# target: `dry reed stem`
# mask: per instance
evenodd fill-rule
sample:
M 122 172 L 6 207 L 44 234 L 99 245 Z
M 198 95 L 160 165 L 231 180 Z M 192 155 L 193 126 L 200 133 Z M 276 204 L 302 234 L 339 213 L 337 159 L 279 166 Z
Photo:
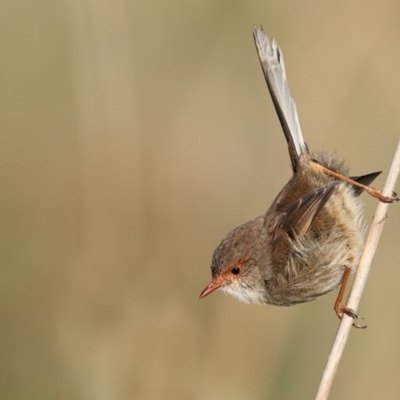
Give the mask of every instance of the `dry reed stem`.
M 388 205 L 379 201 L 371 226 L 363 253 L 354 280 L 347 304 L 347 307 L 357 311 L 358 306 L 368 275 L 383 229 L 387 217 Z M 324 400 L 328 398 L 331 387 L 353 323 L 353 319 L 345 314 L 339 326 L 324 372 L 315 398 L 317 400 Z M 383 190 L 383 194 L 391 196 L 400 170 L 400 140 L 399 140 L 387 177 Z

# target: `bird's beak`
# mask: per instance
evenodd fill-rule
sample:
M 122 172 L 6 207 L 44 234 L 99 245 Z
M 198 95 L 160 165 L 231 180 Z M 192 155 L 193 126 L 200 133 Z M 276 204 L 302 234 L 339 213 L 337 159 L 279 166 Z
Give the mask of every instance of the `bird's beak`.
M 213 280 L 201 293 L 199 297 L 200 300 L 218 289 L 223 286 L 223 282 L 217 282 Z

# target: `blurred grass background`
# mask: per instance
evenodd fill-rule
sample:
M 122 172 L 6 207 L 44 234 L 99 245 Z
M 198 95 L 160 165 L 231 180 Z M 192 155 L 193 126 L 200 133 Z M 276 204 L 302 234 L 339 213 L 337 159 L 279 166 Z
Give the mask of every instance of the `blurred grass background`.
M 400 131 L 399 95 L 400 37 L 400 4 L 396 1 L 311 2 L 283 1 L 78 1 L 22 0 L 3 4 L 0 16 L 2 55 L 0 64 L 1 247 L 1 286 L 0 399 L 35 399 L 313 399 L 338 323 L 332 309 L 336 292 L 315 302 L 287 309 L 245 305 L 217 293 L 199 302 L 198 295 L 210 279 L 210 257 L 219 240 L 233 227 L 264 212 L 290 175 L 286 145 L 265 85 L 252 40 L 252 27 L 262 22 L 267 33 L 276 37 L 284 52 L 287 71 L 306 139 L 315 149 L 333 149 L 350 160 L 354 175 L 388 168 Z M 400 358 L 399 288 L 399 206 L 394 204 L 359 311 L 370 327 L 365 331 L 353 331 L 333 388 L 332 398 L 398 398 Z M 365 195 L 367 222 L 377 202 Z

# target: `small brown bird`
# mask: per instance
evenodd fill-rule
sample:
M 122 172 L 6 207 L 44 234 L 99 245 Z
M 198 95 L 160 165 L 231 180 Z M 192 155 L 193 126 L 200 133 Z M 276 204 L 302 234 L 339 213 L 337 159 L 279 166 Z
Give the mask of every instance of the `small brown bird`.
M 357 268 L 363 246 L 364 224 L 359 196 L 364 190 L 384 202 L 391 202 L 399 199 L 382 196 L 381 192 L 367 186 L 381 173 L 379 172 L 357 177 L 348 177 L 348 168 L 345 161 L 330 153 L 312 151 L 303 139 L 295 104 L 290 94 L 281 51 L 274 39 L 269 40 L 261 27 L 255 27 L 254 38 L 265 79 L 288 144 L 293 176 L 281 191 L 265 214 L 251 220 L 228 233 L 214 252 L 211 268 L 213 281 L 200 293 L 200 299 L 219 289 L 246 303 L 264 303 L 282 306 L 288 306 L 313 300 L 335 289 L 342 283 L 334 309 L 339 318 L 346 314 L 353 318 L 358 318 L 354 311 L 342 305 L 342 299 L 349 276 Z

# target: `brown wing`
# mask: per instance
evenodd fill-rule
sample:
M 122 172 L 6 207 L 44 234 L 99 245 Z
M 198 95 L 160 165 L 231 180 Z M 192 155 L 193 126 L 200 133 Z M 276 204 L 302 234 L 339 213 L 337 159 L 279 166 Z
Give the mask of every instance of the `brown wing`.
M 284 214 L 281 220 L 281 229 L 285 230 L 291 238 L 302 238 L 307 232 L 315 218 L 332 194 L 337 184 L 336 182 L 329 185 L 319 188 L 310 191 L 290 205 Z
M 279 270 L 286 265 L 290 250 L 293 246 L 290 242 L 301 239 L 307 232 L 320 211 L 333 193 L 337 183 L 335 182 L 326 186 L 309 191 L 290 205 L 286 210 L 279 215 L 274 224 L 269 226 L 269 232 L 271 240 L 271 262 L 273 267 Z
M 380 175 L 382 171 L 378 171 L 378 172 L 371 173 L 366 175 L 355 177 L 350 177 L 350 179 L 367 186 L 375 179 Z M 359 196 L 363 191 L 363 189 L 358 187 L 353 186 L 353 191 L 355 195 L 355 196 Z

